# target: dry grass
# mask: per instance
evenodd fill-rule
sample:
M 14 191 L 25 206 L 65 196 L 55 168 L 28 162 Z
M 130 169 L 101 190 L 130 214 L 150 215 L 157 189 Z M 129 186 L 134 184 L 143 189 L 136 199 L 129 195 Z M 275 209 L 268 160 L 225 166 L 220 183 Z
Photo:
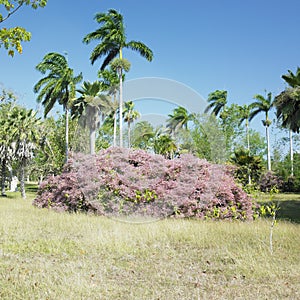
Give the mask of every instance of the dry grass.
M 232 222 L 207 222 L 183 220 L 164 220 L 153 223 L 134 225 L 105 218 L 78 214 L 61 214 L 32 207 L 30 198 L 25 201 L 19 198 L 0 199 L 0 299 L 131 299 L 282 299 L 300 299 L 300 225 L 279 221 L 274 230 L 273 255 L 270 255 L 269 244 L 270 220 L 261 220 L 250 223 Z

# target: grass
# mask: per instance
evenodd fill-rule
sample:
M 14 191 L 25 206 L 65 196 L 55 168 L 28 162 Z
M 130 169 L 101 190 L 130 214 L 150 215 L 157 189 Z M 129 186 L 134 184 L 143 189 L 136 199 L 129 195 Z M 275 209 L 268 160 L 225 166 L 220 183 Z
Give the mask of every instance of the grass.
M 260 203 L 267 204 L 271 202 L 276 203 L 276 204 L 279 208 L 277 215 L 277 219 L 290 221 L 292 222 L 299 223 L 300 225 L 300 194 L 286 193 L 285 194 L 279 193 L 280 194 L 275 194 L 271 197 L 266 194 L 261 195 L 257 198 Z
M 220 222 L 185 220 L 164 220 L 157 222 L 137 225 L 121 222 L 106 218 L 80 214 L 55 213 L 51 211 L 34 208 L 31 204 L 34 194 L 34 190 L 28 193 L 28 200 L 23 200 L 14 193 L 10 193 L 7 198 L 0 198 L 0 299 L 111 299 L 181 299 L 300 299 L 300 225 L 279 220 L 274 229 L 273 236 L 273 255 L 270 254 L 269 246 L 270 220 L 258 220 L 254 222 Z

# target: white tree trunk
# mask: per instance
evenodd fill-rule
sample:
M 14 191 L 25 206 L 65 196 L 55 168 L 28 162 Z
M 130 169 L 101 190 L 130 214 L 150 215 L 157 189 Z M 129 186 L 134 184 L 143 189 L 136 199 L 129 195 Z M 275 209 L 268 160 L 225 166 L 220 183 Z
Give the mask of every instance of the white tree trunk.
M 67 107 L 65 107 L 65 124 L 66 122 L 65 127 L 65 148 L 66 162 L 68 162 L 69 143 L 69 112 Z
M 116 147 L 117 130 L 117 115 L 115 110 L 114 114 L 113 119 L 114 117 L 114 131 L 113 142 L 113 146 Z
M 119 83 L 120 81 L 119 94 L 119 127 L 120 133 L 119 131 L 120 139 L 120 147 L 123 147 L 123 134 L 122 130 L 123 112 L 123 95 L 122 86 L 123 88 L 122 81 L 122 68 L 119 68 Z
M 291 176 L 294 176 L 294 166 L 293 151 L 293 136 L 291 128 L 289 131 L 290 148 L 290 152 L 291 168 Z
M 271 171 L 271 162 L 270 147 L 270 143 L 269 130 L 269 126 L 266 126 L 266 131 L 267 147 L 267 159 L 268 167 L 268 171 Z
M 20 172 L 20 187 L 21 195 L 23 199 L 26 199 L 25 184 L 25 164 L 24 160 L 21 161 Z

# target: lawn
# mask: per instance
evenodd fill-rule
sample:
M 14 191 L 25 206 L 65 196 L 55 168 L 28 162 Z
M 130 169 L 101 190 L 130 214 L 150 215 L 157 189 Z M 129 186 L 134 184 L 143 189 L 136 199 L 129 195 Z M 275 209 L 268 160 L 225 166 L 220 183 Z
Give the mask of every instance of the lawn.
M 300 194 L 296 194 L 288 193 L 284 194 L 280 193 L 281 194 L 276 194 L 271 197 L 266 194 L 266 195 L 261 194 L 263 195 L 258 196 L 258 202 L 263 204 L 267 204 L 271 202 L 275 203 L 279 208 L 277 215 L 277 218 L 281 220 L 286 220 L 298 223 L 300 224 Z
M 250 222 L 221 222 L 169 219 L 138 225 L 90 215 L 60 213 L 34 208 L 31 204 L 34 194 L 33 189 L 29 194 L 27 200 L 22 200 L 17 194 L 11 194 L 6 198 L 0 198 L 0 299 L 122 299 L 181 299 L 300 299 L 300 224 L 279 220 L 273 229 L 273 256 L 270 252 L 269 241 L 271 220 L 267 219 Z M 280 201 L 285 202 L 294 201 L 294 199 L 283 199 L 281 196 Z

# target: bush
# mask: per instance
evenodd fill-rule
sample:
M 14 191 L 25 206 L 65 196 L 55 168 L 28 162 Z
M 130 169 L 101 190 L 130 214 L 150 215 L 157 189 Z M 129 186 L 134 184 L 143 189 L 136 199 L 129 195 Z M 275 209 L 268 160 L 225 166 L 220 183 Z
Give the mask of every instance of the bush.
M 274 189 L 281 190 L 283 186 L 283 182 L 282 179 L 273 172 L 272 171 L 268 171 L 268 172 L 262 175 L 259 182 L 259 186 L 261 191 L 264 192 L 269 192 Z
M 38 207 L 46 207 L 61 211 L 90 211 L 102 215 L 128 215 L 133 214 L 160 217 L 170 216 L 179 217 L 188 217 L 220 219 L 237 219 L 248 220 L 253 218 L 252 201 L 248 196 L 234 181 L 233 177 L 225 166 L 212 164 L 188 154 L 181 155 L 181 157 L 170 160 L 160 155 L 150 154 L 142 150 L 122 149 L 117 147 L 103 150 L 95 156 L 74 153 L 60 176 L 50 177 L 40 185 L 37 197 L 32 204 Z

